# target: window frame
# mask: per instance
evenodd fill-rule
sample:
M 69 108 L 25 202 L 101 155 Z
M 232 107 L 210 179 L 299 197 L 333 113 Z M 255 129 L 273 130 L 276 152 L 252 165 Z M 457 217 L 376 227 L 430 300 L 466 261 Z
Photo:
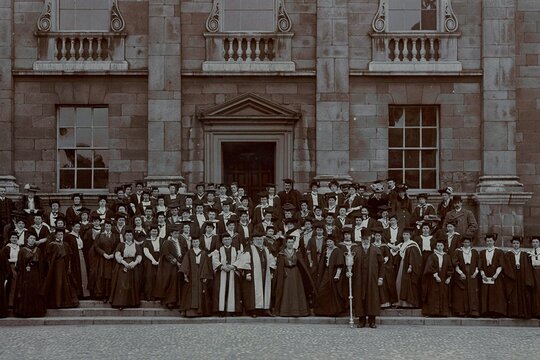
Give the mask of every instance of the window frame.
M 220 32 L 223 33 L 237 34 L 242 33 L 274 33 L 278 31 L 277 29 L 278 5 L 279 7 L 278 0 L 273 0 L 273 18 L 272 16 L 273 21 L 272 30 L 237 30 L 233 31 L 225 30 L 226 19 L 225 16 L 225 2 L 228 0 L 222 0 L 222 5 L 219 9 L 219 17 L 223 20 L 220 23 Z
M 412 104 L 392 104 L 388 106 L 388 162 L 387 166 L 388 176 L 391 177 L 390 172 L 395 171 L 401 171 L 401 175 L 404 183 L 406 183 L 406 175 L 407 170 L 412 171 L 418 171 L 419 175 L 419 187 L 412 187 L 408 184 L 413 191 L 434 191 L 439 188 L 440 182 L 440 122 L 440 105 Z M 402 146 L 391 146 L 390 141 L 390 129 L 395 128 L 390 125 L 392 111 L 397 108 L 401 108 L 403 112 L 403 120 L 404 122 L 402 127 L 394 127 L 403 129 L 402 140 Z M 406 121 L 406 109 L 420 108 L 419 125 L 411 126 L 407 126 Z M 416 147 L 408 147 L 406 141 L 406 129 L 419 129 L 419 145 Z M 423 128 L 428 129 L 436 129 L 436 141 L 435 146 L 423 146 Z M 419 153 L 418 167 L 406 167 L 406 150 L 417 150 Z M 425 108 L 433 108 L 435 111 L 435 126 L 423 126 L 423 114 Z M 435 167 L 424 167 L 422 163 L 422 151 L 431 151 L 435 150 Z M 435 171 L 435 188 L 423 187 L 422 177 L 423 171 Z M 391 150 L 402 151 L 402 168 L 390 167 L 390 154 Z
M 111 21 L 116 14 L 114 13 L 115 7 L 118 11 L 118 0 L 108 0 L 109 6 L 108 5 L 109 13 L 107 20 L 109 25 L 106 30 L 75 29 L 73 30 L 60 30 L 60 0 L 46 0 L 44 8 L 40 16 L 40 20 L 44 19 L 49 22 L 48 27 L 44 24 L 45 28 L 40 28 L 40 21 L 38 21 L 38 30 L 47 32 L 76 33 L 106 33 L 111 32 Z
M 441 0 L 435 0 L 437 8 L 436 9 L 436 29 L 432 30 L 426 30 L 422 29 L 416 30 L 409 29 L 395 30 L 392 29 L 392 23 L 390 18 L 391 8 L 391 4 L 393 0 L 388 0 L 388 7 L 386 11 L 386 15 L 388 19 L 388 32 L 395 33 L 407 33 L 411 32 L 428 33 L 438 33 L 443 31 L 441 28 L 442 4 L 443 5 Z M 420 2 L 420 6 L 419 11 L 422 12 L 421 5 L 422 0 L 417 0 Z M 398 0 L 396 1 L 402 1 Z
M 99 193 L 108 190 L 108 186 L 110 173 L 110 133 L 107 137 L 107 146 L 94 146 L 94 133 L 95 129 L 106 129 L 109 134 L 110 125 L 109 106 L 101 104 L 97 105 L 87 104 L 64 104 L 56 106 L 56 177 L 56 187 L 59 192 L 70 192 L 77 191 L 87 193 Z M 87 108 L 92 110 L 92 123 L 90 127 L 86 126 L 77 126 L 76 121 L 76 116 L 73 118 L 73 126 L 61 125 L 60 116 L 61 109 L 70 108 L 75 110 L 80 109 Z M 97 150 L 107 151 L 109 154 L 106 167 L 100 168 L 95 168 L 93 159 L 91 168 L 79 168 L 77 165 L 77 151 L 86 150 L 93 152 Z M 66 168 L 61 168 L 61 159 L 60 152 L 64 150 L 73 150 L 75 155 L 75 161 L 72 169 L 74 173 L 73 181 L 76 187 L 72 188 L 61 188 L 61 170 Z M 92 142 L 91 146 L 85 147 L 81 147 L 77 145 L 77 128 L 88 128 L 92 129 Z M 91 188 L 84 188 L 78 187 L 77 177 L 78 170 L 91 170 Z M 74 140 L 73 146 L 60 146 L 60 128 L 69 128 L 74 130 L 73 134 Z M 107 124 L 94 126 L 94 109 L 107 109 Z M 107 171 L 107 180 L 104 187 L 95 187 L 95 182 L 94 175 L 96 170 Z

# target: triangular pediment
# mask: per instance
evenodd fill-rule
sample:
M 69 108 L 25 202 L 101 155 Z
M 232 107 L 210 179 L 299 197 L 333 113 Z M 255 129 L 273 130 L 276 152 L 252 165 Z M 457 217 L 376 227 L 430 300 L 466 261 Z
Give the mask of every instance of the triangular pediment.
M 252 93 L 246 93 L 216 106 L 202 110 L 197 114 L 197 118 L 204 122 L 217 120 L 221 119 L 226 120 L 260 120 L 260 121 L 277 119 L 284 120 L 295 121 L 301 118 L 301 114 L 285 107 L 279 104 Z

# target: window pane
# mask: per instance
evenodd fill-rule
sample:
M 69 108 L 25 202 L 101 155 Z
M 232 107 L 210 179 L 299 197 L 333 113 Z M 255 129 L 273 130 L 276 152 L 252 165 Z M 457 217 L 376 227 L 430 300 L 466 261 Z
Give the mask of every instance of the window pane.
M 402 168 L 403 166 L 403 151 L 399 150 L 389 150 L 389 168 Z
M 436 126 L 437 124 L 437 111 L 436 113 L 437 108 L 435 107 L 424 107 L 422 110 L 422 125 L 425 126 Z
M 76 143 L 77 147 L 91 147 L 92 145 L 92 128 L 77 128 L 76 131 L 77 142 Z
M 93 146 L 96 147 L 108 147 L 108 140 L 109 142 L 108 135 L 108 129 L 106 128 L 95 128 L 93 132 Z
M 422 129 L 422 147 L 436 147 L 437 145 L 437 129 L 435 128 L 425 128 L 427 129 Z
M 75 166 L 75 150 L 70 150 L 66 149 L 64 150 L 59 150 L 58 154 L 59 158 L 59 166 L 61 169 L 64 168 L 74 168 Z
M 406 170 L 405 173 L 405 182 L 408 186 L 410 188 L 419 188 L 420 183 L 419 182 L 419 171 L 417 170 Z
M 93 112 L 93 122 L 94 126 L 108 126 L 108 109 L 106 108 L 95 108 Z
M 92 170 L 88 169 L 89 170 L 78 170 L 77 173 L 77 188 L 84 189 L 88 189 L 92 188 Z
M 408 128 L 404 131 L 406 131 L 406 135 L 405 144 L 406 147 L 419 147 L 420 145 L 420 129 L 410 129 Z
M 403 147 L 403 129 L 395 128 L 390 128 L 389 131 L 389 147 Z
M 389 126 L 392 127 L 400 127 L 400 128 L 404 127 L 404 108 L 400 107 L 391 107 L 389 110 Z
M 90 108 L 78 108 L 76 112 L 76 126 L 79 127 L 88 127 L 92 126 L 92 109 Z
M 418 107 L 410 107 L 405 110 L 406 115 L 406 123 L 405 121 L 406 126 L 419 126 L 420 124 L 420 108 Z
M 78 150 L 77 153 L 77 168 L 92 168 L 93 151 L 91 150 Z
M 58 126 L 61 127 L 70 127 L 74 126 L 74 119 L 75 117 L 74 112 L 74 108 L 70 107 L 60 107 L 58 111 Z
M 424 10 L 421 12 L 422 30 L 437 30 L 437 11 L 435 10 Z
M 436 154 L 437 154 L 436 150 L 426 150 L 422 151 L 422 168 L 436 168 L 436 163 L 437 165 L 436 158 Z
M 94 188 L 107 188 L 108 180 L 108 170 L 94 170 Z
M 422 188 L 430 189 L 434 189 L 437 187 L 436 184 L 436 171 L 434 170 L 423 170 L 422 175 Z
M 420 162 L 419 158 L 420 156 L 420 151 L 416 150 L 409 150 L 405 152 L 405 168 L 419 168 Z
M 401 170 L 389 170 L 388 173 L 388 177 L 396 180 L 396 183 L 403 183 L 403 171 Z
M 59 187 L 62 189 L 70 189 L 75 188 L 75 171 L 71 170 L 65 170 L 61 169 L 59 173 L 59 183 L 60 183 Z
M 108 151 L 104 150 L 95 150 L 94 153 L 94 168 L 108 168 L 109 162 L 109 155 Z
M 75 143 L 75 133 L 73 128 L 68 128 L 60 127 L 58 133 L 58 146 L 59 148 L 70 147 L 74 147 Z

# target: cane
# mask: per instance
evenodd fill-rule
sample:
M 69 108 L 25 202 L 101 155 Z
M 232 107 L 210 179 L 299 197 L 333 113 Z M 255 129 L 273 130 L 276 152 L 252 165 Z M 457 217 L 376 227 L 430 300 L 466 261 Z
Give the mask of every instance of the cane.
M 351 328 L 354 328 L 353 309 L 353 303 L 352 282 L 352 269 L 354 261 L 354 252 L 349 251 L 345 257 L 346 264 L 347 268 L 347 275 L 349 283 L 349 324 Z

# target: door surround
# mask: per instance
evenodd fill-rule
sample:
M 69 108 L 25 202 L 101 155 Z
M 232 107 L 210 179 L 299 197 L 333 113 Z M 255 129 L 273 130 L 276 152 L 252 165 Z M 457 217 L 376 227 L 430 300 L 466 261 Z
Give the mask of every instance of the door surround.
M 293 162 L 294 124 L 301 118 L 301 114 L 291 110 L 281 105 L 251 93 L 246 93 L 214 107 L 197 112 L 197 119 L 203 124 L 204 134 L 204 181 L 218 183 L 222 181 L 222 163 L 221 144 L 227 142 L 276 142 L 275 167 L 275 181 L 293 176 Z

